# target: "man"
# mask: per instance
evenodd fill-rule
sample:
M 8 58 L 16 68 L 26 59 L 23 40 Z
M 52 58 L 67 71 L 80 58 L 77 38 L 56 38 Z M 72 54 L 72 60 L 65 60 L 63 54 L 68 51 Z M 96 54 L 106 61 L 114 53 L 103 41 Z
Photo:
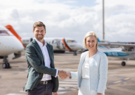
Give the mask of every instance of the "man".
M 49 44 L 45 42 L 44 37 L 46 33 L 46 28 L 44 24 L 40 21 L 35 23 L 34 22 L 33 28 L 33 32 L 35 36 L 35 38 L 28 46 L 27 44 L 26 51 L 26 56 L 28 67 L 28 73 L 26 85 L 25 84 L 24 90 L 28 92 L 26 93 L 29 95 L 52 95 L 52 91 L 54 95 L 57 95 L 57 92 L 59 84 L 57 75 L 58 75 L 63 79 L 65 79 L 67 76 L 65 71 L 62 71 L 55 69 L 54 62 L 53 47 Z

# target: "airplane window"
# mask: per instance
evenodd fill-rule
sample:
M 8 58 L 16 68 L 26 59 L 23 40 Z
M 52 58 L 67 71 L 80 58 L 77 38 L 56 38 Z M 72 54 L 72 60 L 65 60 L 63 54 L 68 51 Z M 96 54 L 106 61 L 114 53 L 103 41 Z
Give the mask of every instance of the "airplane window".
M 5 30 L 0 30 L 0 36 L 9 36 L 8 32 Z
M 67 43 L 76 43 L 76 41 L 74 40 L 67 40 Z
M 26 40 L 23 40 L 23 42 L 26 42 Z

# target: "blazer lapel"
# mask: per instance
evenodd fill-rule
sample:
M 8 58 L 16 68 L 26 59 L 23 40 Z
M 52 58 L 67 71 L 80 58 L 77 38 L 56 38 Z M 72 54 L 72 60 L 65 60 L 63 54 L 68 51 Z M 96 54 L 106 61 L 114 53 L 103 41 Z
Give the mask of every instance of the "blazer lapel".
M 33 42 L 34 46 L 38 51 L 38 52 L 41 56 L 43 58 L 40 58 L 44 60 L 43 54 L 38 44 L 35 39 L 31 42 Z
M 49 46 L 47 42 L 47 45 L 46 45 L 49 55 L 51 62 L 51 64 L 50 64 L 52 68 L 54 68 L 52 55 L 50 51 L 51 51 Z

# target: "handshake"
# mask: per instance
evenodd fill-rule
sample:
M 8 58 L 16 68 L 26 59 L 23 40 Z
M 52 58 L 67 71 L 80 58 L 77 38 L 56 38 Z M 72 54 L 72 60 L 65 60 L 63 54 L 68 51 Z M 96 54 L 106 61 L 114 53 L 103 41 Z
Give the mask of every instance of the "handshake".
M 59 70 L 59 73 L 58 74 L 61 79 L 66 79 L 67 77 L 71 77 L 71 76 L 70 72 L 62 71 L 64 70 Z

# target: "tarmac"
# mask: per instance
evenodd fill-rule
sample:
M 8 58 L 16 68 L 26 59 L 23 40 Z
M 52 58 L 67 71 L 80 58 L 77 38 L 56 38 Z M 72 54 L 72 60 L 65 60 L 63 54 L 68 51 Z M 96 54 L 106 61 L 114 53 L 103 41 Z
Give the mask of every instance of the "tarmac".
M 135 60 L 130 60 L 128 61 L 126 66 L 121 66 L 121 62 L 123 61 L 117 58 L 107 58 L 109 59 L 108 72 L 107 88 L 105 92 L 105 95 L 135 95 Z M 2 66 L 2 61 L 0 58 L 0 95 L 27 95 L 27 93 L 23 91 L 23 86 L 24 88 L 27 78 L 27 63 L 24 54 L 21 54 L 23 55 L 19 58 L 14 60 L 10 60 L 9 62 L 12 67 L 11 69 L 3 69 Z M 80 54 L 79 54 L 76 56 L 75 56 L 71 53 L 61 54 L 56 53 L 54 56 L 55 62 L 54 60 L 55 66 L 58 70 L 64 70 L 72 72 L 76 72 L 77 70 L 80 58 Z M 59 78 L 59 82 L 60 82 L 59 86 L 58 95 L 76 95 L 78 94 L 77 81 L 76 79 L 73 80 L 68 78 L 64 80 L 63 80 Z

